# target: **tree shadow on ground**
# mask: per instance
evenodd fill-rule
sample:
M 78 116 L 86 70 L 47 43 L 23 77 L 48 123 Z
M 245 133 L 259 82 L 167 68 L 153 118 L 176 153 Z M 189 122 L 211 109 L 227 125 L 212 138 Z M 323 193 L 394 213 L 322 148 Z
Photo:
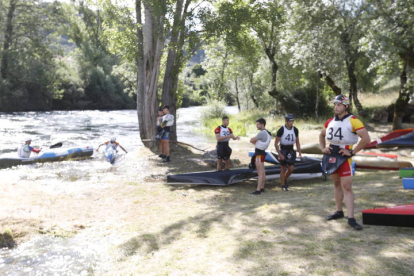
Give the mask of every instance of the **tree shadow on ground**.
M 334 275 L 379 275 L 410 275 L 414 268 L 410 255 L 414 248 L 412 230 L 398 227 L 366 226 L 363 231 L 357 232 L 349 228 L 345 219 L 326 223 L 325 216 L 335 210 L 332 185 L 331 181 L 325 182 L 320 179 L 291 181 L 292 191 L 287 193 L 280 190 L 278 181 L 271 180 L 266 183 L 267 192 L 257 197 L 249 194 L 255 187 L 257 182 L 253 180 L 227 186 L 171 186 L 170 191 L 184 191 L 208 195 L 194 200 L 195 205 L 205 206 L 196 216 L 191 215 L 165 226 L 161 231 L 144 233 L 136 236 L 121 245 L 120 249 L 124 254 L 124 260 L 131 256 L 139 254 L 145 255 L 153 253 L 182 241 L 188 236 L 194 236 L 202 241 L 208 241 L 219 227 L 223 232 L 223 239 L 231 239 L 234 246 L 231 256 L 226 256 L 224 261 L 234 264 L 238 267 L 238 271 L 233 271 L 233 275 Z M 367 177 L 355 177 L 355 193 L 357 197 L 356 205 L 358 210 L 372 207 L 373 202 L 381 202 L 394 199 L 395 204 L 407 203 L 408 195 L 398 199 L 402 192 L 397 188 L 399 179 L 389 179 L 389 172 L 380 172 Z M 204 165 L 187 166 L 184 159 L 195 154 L 185 149 L 175 153 L 175 158 L 182 161 L 167 163 L 170 172 L 185 172 L 207 169 Z M 387 187 L 380 191 L 374 187 L 377 181 L 386 183 Z M 381 192 L 387 193 L 388 198 L 381 198 Z M 361 214 L 357 211 L 357 219 L 361 222 Z M 370 177 L 378 179 L 373 182 Z

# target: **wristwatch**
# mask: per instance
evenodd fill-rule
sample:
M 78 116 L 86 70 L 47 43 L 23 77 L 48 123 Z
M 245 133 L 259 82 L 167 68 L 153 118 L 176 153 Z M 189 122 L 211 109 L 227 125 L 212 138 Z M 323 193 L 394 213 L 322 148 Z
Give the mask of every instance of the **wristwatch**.
M 351 155 L 351 157 L 356 155 L 354 154 L 353 150 L 349 150 L 349 152 Z

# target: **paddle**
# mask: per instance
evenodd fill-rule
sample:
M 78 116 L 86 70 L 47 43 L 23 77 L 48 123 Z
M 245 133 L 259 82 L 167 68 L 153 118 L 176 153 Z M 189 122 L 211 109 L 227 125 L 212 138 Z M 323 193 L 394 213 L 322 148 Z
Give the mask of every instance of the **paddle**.
M 60 142 L 55 144 L 54 144 L 50 146 L 50 149 L 58 148 L 62 147 L 63 143 L 62 145 L 62 142 Z

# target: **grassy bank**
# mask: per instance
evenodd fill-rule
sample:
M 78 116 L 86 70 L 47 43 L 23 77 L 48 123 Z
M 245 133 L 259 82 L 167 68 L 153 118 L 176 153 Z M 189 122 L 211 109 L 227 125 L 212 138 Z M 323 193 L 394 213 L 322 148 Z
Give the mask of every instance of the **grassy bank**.
M 260 118 L 266 119 L 267 123 L 266 128 L 275 136 L 278 129 L 285 123 L 284 119 L 284 115 L 273 115 L 270 109 L 251 109 L 242 111 L 235 115 L 229 115 L 224 113 L 224 105 L 215 103 L 210 103 L 202 117 L 202 127 L 201 131 L 207 134 L 211 135 L 214 129 L 222 123 L 222 115 L 227 115 L 230 119 L 230 127 L 237 136 L 246 136 L 250 137 L 256 133 L 255 121 Z M 360 118 L 365 122 L 370 122 L 373 112 L 379 109 L 384 109 L 395 102 L 398 97 L 398 92 L 394 91 L 389 91 L 378 94 L 368 93 L 360 94 L 359 98 L 361 103 L 366 111 L 367 115 L 368 116 Z M 304 119 L 297 116 L 295 120 L 295 126 L 300 130 L 304 131 L 309 130 L 322 129 L 323 125 L 328 118 L 327 116 L 318 118 L 310 118 Z
M 278 129 L 285 123 L 283 115 L 272 115 L 269 110 L 250 109 L 250 110 L 243 111 L 235 115 L 229 115 L 230 121 L 229 127 L 233 130 L 234 134 L 238 136 L 249 137 L 257 133 L 256 124 L 256 120 L 260 118 L 264 118 L 267 122 L 266 129 L 270 131 L 274 137 Z M 301 130 L 321 129 L 325 120 L 323 119 L 312 119 L 304 120 L 299 118 L 295 120 L 295 126 Z M 214 129 L 223 123 L 221 117 L 211 118 L 206 117 L 202 119 L 203 130 L 202 128 L 203 133 L 212 134 Z
M 414 268 L 411 255 L 414 249 L 413 231 L 408 228 L 367 226 L 360 232 L 349 229 L 345 219 L 328 223 L 324 218 L 335 209 L 332 182 L 319 179 L 291 182 L 292 192 L 287 193 L 281 191 L 276 181 L 267 181 L 267 192 L 259 197 L 248 194 L 255 188 L 256 181 L 249 181 L 226 187 L 198 186 L 166 186 L 163 181 L 147 182 L 145 186 L 140 183 L 134 183 L 134 192 L 127 197 L 134 202 L 135 216 L 131 218 L 123 233 L 127 237 L 124 242 L 112 248 L 112 253 L 117 261 L 112 264 L 115 268 L 107 275 L 411 275 Z M 412 202 L 414 195 L 409 191 L 403 190 L 397 172 L 358 172 L 354 180 L 354 186 L 356 197 L 356 218 L 361 221 L 361 210 L 378 206 L 389 206 Z M 186 161 L 180 159 L 180 166 L 184 166 Z M 174 170 L 174 164 L 170 164 L 169 170 Z

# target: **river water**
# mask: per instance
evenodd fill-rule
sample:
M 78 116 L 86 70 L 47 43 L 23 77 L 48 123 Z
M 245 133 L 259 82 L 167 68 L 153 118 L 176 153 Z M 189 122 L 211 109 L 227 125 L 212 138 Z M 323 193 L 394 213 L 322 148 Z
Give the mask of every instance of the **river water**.
M 65 148 L 81 146 L 91 146 L 95 148 L 112 137 L 117 137 L 117 141 L 131 153 L 143 146 L 140 140 L 138 131 L 137 114 L 135 110 L 123 111 L 73 111 L 31 112 L 8 114 L 0 114 L 0 157 L 7 156 L 17 157 L 17 148 L 28 138 L 32 138 L 32 146 L 39 146 L 46 150 L 50 145 L 61 141 Z M 59 238 L 47 235 L 38 236 L 14 249 L 0 249 L 0 275 L 90 275 L 102 271 L 105 260 L 104 254 L 99 246 L 103 242 L 94 240 L 94 237 L 85 237 L 80 233 L 74 237 L 68 238 Z M 0 177 L 8 183 L 16 182 L 41 183 L 45 192 L 54 194 L 67 193 L 76 193 L 78 189 L 94 181 L 116 179 L 122 177 L 117 171 L 117 166 L 122 165 L 123 169 L 128 165 L 128 155 L 122 155 L 113 168 L 106 160 L 101 153 L 95 152 L 93 158 L 80 161 L 67 161 L 56 163 L 35 164 L 0 170 Z M 177 133 L 180 141 L 184 142 L 203 148 L 214 146 L 214 135 L 205 135 L 200 132 L 200 118 L 203 107 L 180 108 L 177 113 Z M 226 112 L 230 114 L 238 113 L 236 107 L 227 107 Z M 99 178 L 101 173 L 105 173 L 105 178 Z

